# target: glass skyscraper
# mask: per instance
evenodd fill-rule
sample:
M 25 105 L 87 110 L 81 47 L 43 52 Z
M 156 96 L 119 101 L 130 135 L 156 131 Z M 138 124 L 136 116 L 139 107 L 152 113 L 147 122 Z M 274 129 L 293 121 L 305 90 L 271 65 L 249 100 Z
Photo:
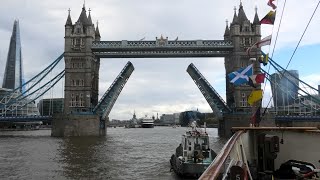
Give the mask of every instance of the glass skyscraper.
M 13 89 L 15 89 L 19 87 L 20 87 L 20 92 L 23 92 L 22 85 L 24 83 L 23 74 L 23 68 L 21 50 L 20 32 L 19 27 L 19 22 L 20 21 L 16 20 L 14 22 L 12 34 L 10 42 L 8 54 L 7 59 L 4 76 L 2 88 Z
M 271 75 L 271 87 L 273 96 L 273 100 L 274 104 L 275 107 L 292 105 L 294 102 L 294 100 L 298 98 L 298 93 L 299 81 L 295 78 L 299 78 L 299 74 L 297 70 L 288 70 L 287 72 L 275 73 Z M 288 74 L 290 73 L 291 75 Z

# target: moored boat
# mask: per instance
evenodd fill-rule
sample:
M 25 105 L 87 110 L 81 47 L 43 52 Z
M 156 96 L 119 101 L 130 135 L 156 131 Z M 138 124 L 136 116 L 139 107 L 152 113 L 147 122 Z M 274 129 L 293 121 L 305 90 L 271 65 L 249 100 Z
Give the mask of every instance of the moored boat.
M 201 180 L 214 179 L 299 179 L 319 179 L 320 175 L 319 151 L 320 147 L 319 143 L 320 137 L 320 130 L 316 127 L 237 127 L 233 128 L 235 132 L 219 153 L 212 163 L 200 177 Z
M 206 131 L 202 131 L 202 129 L 197 129 L 195 122 L 192 122 L 192 131 L 187 131 L 186 134 L 182 135 L 182 141 L 176 149 L 176 153 L 172 155 L 170 160 L 171 168 L 175 173 L 181 176 L 188 176 L 199 177 L 211 163 L 217 154 L 210 148 L 209 143 L 209 137 Z

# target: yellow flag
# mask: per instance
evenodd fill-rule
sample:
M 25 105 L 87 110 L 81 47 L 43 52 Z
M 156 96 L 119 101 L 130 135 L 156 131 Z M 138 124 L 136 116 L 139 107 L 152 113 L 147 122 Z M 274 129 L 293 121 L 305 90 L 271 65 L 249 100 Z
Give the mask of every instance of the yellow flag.
M 248 98 L 248 103 L 251 105 L 256 102 L 262 99 L 262 92 L 264 91 L 260 90 L 253 90 Z

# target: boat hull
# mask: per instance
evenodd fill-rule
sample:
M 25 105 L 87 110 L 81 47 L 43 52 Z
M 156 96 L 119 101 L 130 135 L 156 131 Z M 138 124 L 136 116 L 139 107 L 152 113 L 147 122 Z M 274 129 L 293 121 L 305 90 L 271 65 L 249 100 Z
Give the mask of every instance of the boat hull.
M 185 177 L 200 177 L 203 172 L 209 167 L 210 163 L 204 163 L 206 162 L 201 163 L 197 163 L 183 162 L 181 159 L 177 158 L 175 154 L 173 154 L 170 160 L 171 168 L 174 172 L 180 176 Z
M 154 128 L 154 125 L 152 124 L 142 124 L 141 127 L 144 128 Z

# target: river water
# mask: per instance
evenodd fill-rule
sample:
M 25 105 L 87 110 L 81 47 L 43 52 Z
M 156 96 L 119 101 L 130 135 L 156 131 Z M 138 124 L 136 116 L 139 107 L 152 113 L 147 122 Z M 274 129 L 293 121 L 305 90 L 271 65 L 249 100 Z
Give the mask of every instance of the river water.
M 166 180 L 181 179 L 172 172 L 170 172 L 170 158 L 181 141 L 181 136 L 188 129 L 183 127 L 174 128 L 168 127 L 142 128 L 128 129 L 119 127 L 117 128 L 107 128 L 107 137 L 90 137 L 58 138 L 50 137 L 51 130 L 21 131 L 0 131 L 0 179 L 86 179 L 162 179 Z M 218 137 L 216 128 L 206 128 L 210 138 L 211 147 L 215 152 L 219 152 L 226 140 Z

